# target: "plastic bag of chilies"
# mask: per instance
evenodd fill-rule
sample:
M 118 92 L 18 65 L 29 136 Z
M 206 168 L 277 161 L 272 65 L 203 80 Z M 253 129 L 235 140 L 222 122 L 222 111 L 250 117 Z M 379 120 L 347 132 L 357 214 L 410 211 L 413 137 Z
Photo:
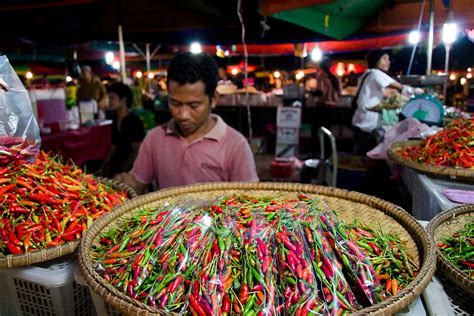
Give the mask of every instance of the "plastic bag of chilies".
M 41 143 L 39 128 L 34 115 L 28 93 L 18 76 L 10 64 L 6 56 L 0 56 L 0 166 L 5 166 L 12 162 L 25 159 L 33 163 L 38 153 Z

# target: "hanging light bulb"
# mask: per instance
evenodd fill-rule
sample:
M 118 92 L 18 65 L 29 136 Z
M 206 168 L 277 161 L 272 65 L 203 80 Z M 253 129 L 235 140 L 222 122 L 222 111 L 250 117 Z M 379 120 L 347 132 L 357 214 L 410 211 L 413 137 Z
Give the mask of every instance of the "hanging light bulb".
M 69 83 L 70 82 L 73 80 L 71 76 L 66 76 L 65 81 Z
M 278 79 L 279 78 L 281 77 L 281 73 L 279 71 L 275 71 L 273 74 L 274 78 Z
M 303 79 L 305 75 L 303 71 L 301 70 L 297 72 L 295 76 L 296 79 L 299 80 Z
M 150 79 L 153 79 L 155 75 L 153 74 L 155 73 L 152 72 L 148 73 L 147 77 Z
M 105 60 L 106 64 L 111 65 L 113 64 L 115 58 L 114 53 L 109 51 L 110 52 L 106 52 L 105 56 Z
M 320 61 L 322 59 L 323 53 L 321 49 L 318 46 L 314 48 L 311 53 L 311 59 L 316 62 Z
M 465 79 L 464 77 L 460 79 L 460 83 L 461 85 L 465 85 L 466 81 L 466 77 Z
M 451 74 L 449 77 L 450 80 L 454 81 L 456 79 L 456 75 L 455 74 Z
M 238 69 L 236 68 L 232 68 L 231 73 L 231 74 L 235 76 L 236 75 L 238 74 Z
M 416 30 L 414 30 L 410 32 L 408 38 L 408 42 L 413 45 L 419 43 L 421 36 L 420 32 Z
M 119 70 L 120 68 L 120 62 L 118 61 L 113 61 L 112 66 L 112 68 L 116 69 L 114 70 Z
M 137 71 L 135 74 L 136 77 L 138 78 L 142 78 L 143 77 L 143 73 L 141 71 Z
M 27 79 L 32 79 L 33 77 L 33 73 L 30 71 L 28 71 L 25 76 L 26 76 Z
M 454 23 L 446 23 L 443 25 L 442 38 L 444 43 L 447 44 L 452 44 L 455 42 L 457 35 L 457 25 Z
M 466 75 L 467 79 L 471 79 L 472 78 L 472 74 L 470 73 L 469 73 Z

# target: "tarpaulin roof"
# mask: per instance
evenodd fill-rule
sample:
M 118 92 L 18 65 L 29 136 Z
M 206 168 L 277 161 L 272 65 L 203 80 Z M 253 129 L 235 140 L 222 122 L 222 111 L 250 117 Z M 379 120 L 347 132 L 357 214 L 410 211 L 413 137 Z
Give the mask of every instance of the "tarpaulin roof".
M 326 1 L 317 0 L 311 1 L 307 0 L 301 1 L 291 1 L 292 3 L 287 5 L 289 9 L 284 9 L 284 6 L 277 2 L 269 0 L 263 0 L 260 6 L 264 8 L 264 13 L 270 14 L 271 17 L 279 19 L 299 25 L 326 36 L 337 39 L 343 39 L 359 30 L 368 21 L 375 16 L 385 5 L 385 0 L 348 0 Z

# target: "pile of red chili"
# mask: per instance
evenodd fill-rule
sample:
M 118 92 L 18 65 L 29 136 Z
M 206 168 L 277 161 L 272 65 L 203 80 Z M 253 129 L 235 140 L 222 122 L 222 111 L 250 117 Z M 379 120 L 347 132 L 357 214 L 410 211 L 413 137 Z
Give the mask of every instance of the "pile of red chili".
M 119 192 L 97 181 L 91 176 L 83 173 L 81 169 L 69 164 L 63 164 L 57 157 L 53 157 L 41 152 L 34 163 L 30 164 L 23 160 L 16 160 L 0 170 L 0 256 L 11 254 L 20 254 L 63 244 L 68 241 L 79 239 L 94 220 L 111 210 L 115 206 L 128 198 L 124 192 Z
M 453 121 L 442 130 L 426 139 L 419 145 L 405 147 L 400 149 L 401 155 L 417 162 L 430 165 L 454 167 L 459 168 L 474 168 L 474 118 L 466 119 L 462 118 Z

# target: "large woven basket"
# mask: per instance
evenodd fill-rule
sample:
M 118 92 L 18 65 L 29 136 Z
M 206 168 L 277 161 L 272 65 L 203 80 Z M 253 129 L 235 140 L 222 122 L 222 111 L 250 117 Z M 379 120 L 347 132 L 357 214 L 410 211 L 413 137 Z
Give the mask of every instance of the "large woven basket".
M 431 240 L 434 245 L 440 243 L 443 237 L 450 236 L 455 232 L 463 228 L 463 225 L 468 222 L 468 217 L 474 217 L 474 203 L 453 208 L 439 214 L 431 220 L 426 229 Z M 439 249 L 436 246 L 437 263 L 442 272 L 455 284 L 469 293 L 474 294 L 474 281 L 472 280 L 464 273 L 448 261 Z
M 415 169 L 425 173 L 428 173 L 440 176 L 454 178 L 461 178 L 466 180 L 470 180 L 474 181 L 474 169 L 459 168 L 449 167 L 443 167 L 431 165 L 424 164 L 416 162 L 408 158 L 404 157 L 400 154 L 400 149 L 404 147 L 410 146 L 417 145 L 421 143 L 421 141 L 415 140 L 410 141 L 398 142 L 391 144 L 388 149 L 388 153 L 389 157 L 401 165 Z
M 311 195 L 317 195 L 333 209 L 338 210 L 338 215 L 347 221 L 351 221 L 357 218 L 366 223 L 380 223 L 385 231 L 395 233 L 399 235 L 408 242 L 409 251 L 414 254 L 415 260 L 420 266 L 419 272 L 415 279 L 404 289 L 382 303 L 363 309 L 361 313 L 393 314 L 411 303 L 415 297 L 420 295 L 429 282 L 435 270 L 435 255 L 434 248 L 426 233 L 418 222 L 400 207 L 371 196 L 330 187 L 289 183 L 237 183 L 213 183 L 188 186 L 151 193 L 126 202 L 95 222 L 87 232 L 81 243 L 79 254 L 79 265 L 85 279 L 89 286 L 108 303 L 125 314 L 138 315 L 166 314 L 164 312 L 132 299 L 113 287 L 100 276 L 94 269 L 94 263 L 91 257 L 93 246 L 102 232 L 109 227 L 118 225 L 123 219 L 133 215 L 134 211 L 142 207 L 152 207 L 168 202 L 191 198 L 209 199 L 233 193 L 244 193 L 257 196 L 274 196 L 295 198 L 295 193 L 302 192 Z
M 0 257 L 0 268 L 8 268 L 24 266 L 36 263 L 43 262 L 64 256 L 65 255 L 72 253 L 76 250 L 81 240 L 74 240 L 55 247 L 49 247 L 49 248 L 34 252 L 30 252 L 18 255 L 9 255 Z M 105 184 L 119 191 L 125 192 L 130 199 L 136 197 L 137 195 L 133 189 L 126 185 L 110 179 L 101 177 L 94 177 L 99 182 Z

